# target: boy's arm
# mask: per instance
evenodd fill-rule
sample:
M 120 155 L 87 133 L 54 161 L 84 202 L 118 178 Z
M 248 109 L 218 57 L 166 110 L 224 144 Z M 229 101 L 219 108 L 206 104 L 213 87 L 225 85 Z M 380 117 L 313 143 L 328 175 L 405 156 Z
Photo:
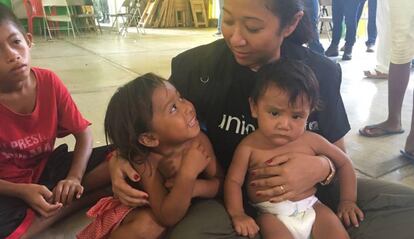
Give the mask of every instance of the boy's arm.
M 208 164 L 204 171 L 202 172 L 201 177 L 196 180 L 193 193 L 193 197 L 212 198 L 216 197 L 218 193 L 221 193 L 224 179 L 223 171 L 221 167 L 218 163 L 216 158 L 211 144 L 208 138 L 205 134 L 201 132 L 199 137 L 200 141 L 203 145 L 206 152 L 210 157 L 211 159 Z
M 76 141 L 74 149 L 73 160 L 69 171 L 65 179 L 59 182 L 54 189 L 54 197 L 55 202 L 61 202 L 64 204 L 71 203 L 74 197 L 80 198 L 82 194 L 84 189 L 81 185 L 82 179 L 84 175 L 88 161 L 92 151 L 92 135 L 91 131 L 89 127 L 82 131 L 78 133 L 73 134 Z
M 342 150 L 319 135 L 308 131 L 308 140 L 316 154 L 321 155 L 327 156 L 332 162 L 335 166 L 337 173 L 340 186 L 340 201 L 349 201 L 356 202 L 357 196 L 357 184 L 356 175 L 354 170 L 350 159 Z
M 242 142 L 236 149 L 231 163 L 226 176 L 224 187 L 224 199 L 226 208 L 228 212 L 231 217 L 237 216 L 244 215 L 243 201 L 242 194 L 242 186 L 244 182 L 244 179 L 248 169 L 249 164 L 249 160 L 251 153 L 250 149 L 244 145 L 242 140 Z
M 53 196 L 52 192 L 45 186 L 36 184 L 28 184 L 14 183 L 3 180 L 0 179 L 0 195 L 6 195 L 12 197 L 19 198 L 23 200 L 34 210 L 44 217 L 48 217 L 54 215 L 63 205 L 59 203 L 55 204 L 48 203 L 49 199 Z

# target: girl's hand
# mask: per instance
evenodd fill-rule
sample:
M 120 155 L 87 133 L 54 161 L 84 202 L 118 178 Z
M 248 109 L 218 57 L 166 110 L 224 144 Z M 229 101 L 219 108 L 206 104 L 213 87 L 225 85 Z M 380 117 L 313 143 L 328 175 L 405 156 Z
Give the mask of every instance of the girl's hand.
M 186 173 L 190 173 L 192 177 L 197 178 L 197 177 L 206 167 L 211 159 L 206 150 L 201 144 L 200 142 L 196 141 L 194 141 L 184 154 L 180 170 L 181 170 Z
M 337 215 L 344 224 L 347 227 L 351 226 L 351 224 L 356 227 L 359 227 L 359 222 L 364 220 L 364 215 L 362 211 L 359 207 L 358 207 L 356 203 L 352 201 L 340 201 L 338 205 L 338 210 Z
M 58 183 L 53 190 L 54 199 L 54 203 L 58 203 L 59 202 L 63 204 L 64 205 L 66 205 L 71 204 L 75 196 L 77 200 L 78 199 L 82 196 L 84 188 L 83 187 L 79 179 L 73 177 L 69 177 L 65 179 L 58 182 Z
M 314 185 L 323 180 L 327 175 L 327 173 L 324 169 L 323 163 L 327 163 L 325 158 L 318 156 L 314 156 L 298 153 L 289 153 L 277 156 L 270 159 L 262 167 L 250 170 L 250 174 L 252 177 L 251 186 L 263 187 L 267 188 L 256 192 L 263 197 L 263 199 L 273 202 L 278 202 L 292 199 L 298 195 L 314 187 Z
M 232 221 L 234 228 L 238 235 L 247 236 L 250 238 L 254 238 L 258 232 L 259 231 L 259 227 L 256 223 L 254 219 L 250 217 L 245 214 L 239 214 L 241 215 L 236 215 L 232 216 Z
M 49 217 L 55 215 L 59 210 L 63 206 L 62 203 L 57 203 L 53 204 L 49 203 L 53 198 L 53 193 L 46 187 L 42 185 L 34 184 L 22 184 L 21 198 L 35 211 L 44 217 Z
M 118 198 L 124 205 L 132 207 L 137 207 L 144 206 L 149 204 L 148 199 L 148 194 L 142 191 L 136 189 L 132 187 L 126 182 L 125 177 L 128 177 L 131 181 L 136 182 L 140 181 L 140 176 L 133 168 L 127 160 L 120 158 L 115 152 L 109 161 L 109 168 L 112 184 L 112 189 L 114 196 Z

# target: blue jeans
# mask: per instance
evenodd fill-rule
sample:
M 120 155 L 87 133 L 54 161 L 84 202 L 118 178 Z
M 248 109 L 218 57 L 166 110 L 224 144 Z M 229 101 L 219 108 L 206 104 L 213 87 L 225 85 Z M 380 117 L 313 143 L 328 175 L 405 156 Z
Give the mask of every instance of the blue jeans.
M 219 6 L 220 12 L 218 20 L 217 29 L 220 34 L 221 32 L 222 18 L 223 12 L 224 0 L 219 0 Z
M 332 13 L 333 29 L 331 45 L 338 46 L 342 33 L 342 23 L 345 17 L 346 32 L 345 39 L 345 45 L 349 47 L 353 46 L 356 40 L 357 15 L 359 5 L 361 4 L 361 0 L 332 0 Z
M 305 12 L 308 16 L 310 20 L 312 25 L 312 29 L 313 37 L 308 43 L 309 48 L 314 51 L 320 54 L 324 55 L 324 49 L 321 43 L 320 43 L 318 27 L 319 15 L 319 1 L 317 0 L 305 0 Z
M 367 28 L 368 34 L 368 38 L 366 42 L 364 43 L 367 45 L 375 45 L 376 40 L 377 36 L 376 17 L 377 1 L 378 0 L 368 0 L 368 24 Z M 367 0 L 363 0 L 363 1 L 360 5 L 358 11 L 357 21 L 358 23 L 362 14 L 363 8 L 366 1 Z

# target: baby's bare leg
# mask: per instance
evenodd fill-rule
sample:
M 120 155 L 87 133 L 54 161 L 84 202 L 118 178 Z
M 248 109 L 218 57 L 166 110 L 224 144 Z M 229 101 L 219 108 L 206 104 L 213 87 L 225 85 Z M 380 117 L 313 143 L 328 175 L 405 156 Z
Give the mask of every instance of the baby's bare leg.
M 350 238 L 347 232 L 339 219 L 333 211 L 329 208 L 323 204 L 317 201 L 314 206 L 316 217 L 314 225 L 313 224 L 312 234 L 315 239 L 330 239 L 334 238 L 337 239 L 348 239 Z
M 155 239 L 161 238 L 166 229 L 157 222 L 151 210 L 152 209 L 142 207 L 134 210 L 129 213 L 125 218 L 119 227 L 110 234 L 110 239 Z
M 292 235 L 288 229 L 284 224 L 282 221 L 281 221 L 275 216 L 271 214 L 261 214 L 256 220 L 260 228 L 260 234 L 262 235 L 263 239 L 281 239 L 279 238 L 288 239 L 294 239 Z

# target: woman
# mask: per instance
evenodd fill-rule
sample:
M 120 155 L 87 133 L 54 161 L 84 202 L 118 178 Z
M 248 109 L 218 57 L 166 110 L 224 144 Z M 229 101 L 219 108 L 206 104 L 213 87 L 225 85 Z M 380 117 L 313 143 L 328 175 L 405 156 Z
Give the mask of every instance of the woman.
M 338 66 L 320 55 L 300 46 L 309 35 L 304 27 L 302 0 L 225 0 L 222 30 L 224 39 L 186 51 L 173 59 L 171 80 L 183 95 L 194 103 L 198 114 L 212 143 L 219 162 L 227 169 L 235 148 L 240 141 L 256 127 L 256 122 L 251 118 L 248 100 L 248 96 L 254 83 L 255 72 L 264 64 L 277 60 L 282 56 L 301 60 L 310 66 L 318 78 L 324 109 L 311 115 L 307 125 L 308 129 L 318 133 L 345 151 L 343 138 L 350 128 L 340 94 L 341 71 Z M 359 180 L 358 203 L 366 214 L 366 218 L 357 229 L 353 228 L 349 230 L 353 238 L 413 238 L 410 221 L 414 216 L 414 191 L 404 187 L 371 180 Z M 289 199 L 306 190 L 316 183 L 328 184 L 333 175 L 334 170 L 330 167 L 331 163 L 324 157 L 290 154 L 273 157 L 271 167 L 261 168 L 250 172 L 259 178 L 254 183 L 259 186 L 266 185 L 269 189 L 260 191 L 263 195 L 271 196 L 276 200 Z M 230 221 L 221 203 L 213 200 L 194 203 L 185 220 L 181 221 L 170 234 L 170 238 L 237 238 Z M 125 160 L 113 158 L 110 165 L 114 193 L 127 205 L 140 206 L 146 203 L 146 193 L 134 190 L 125 183 L 124 176 L 128 176 L 133 181 L 139 180 L 139 176 Z M 338 199 L 337 186 L 322 187 L 318 196 L 325 203 L 335 209 Z M 137 231 L 149 227 L 136 219 Z M 384 195 L 378 194 L 378 190 L 385 191 Z M 396 194 L 405 194 L 402 199 Z M 299 171 L 306 172 L 299 175 Z M 395 229 L 399 232 L 396 236 Z

